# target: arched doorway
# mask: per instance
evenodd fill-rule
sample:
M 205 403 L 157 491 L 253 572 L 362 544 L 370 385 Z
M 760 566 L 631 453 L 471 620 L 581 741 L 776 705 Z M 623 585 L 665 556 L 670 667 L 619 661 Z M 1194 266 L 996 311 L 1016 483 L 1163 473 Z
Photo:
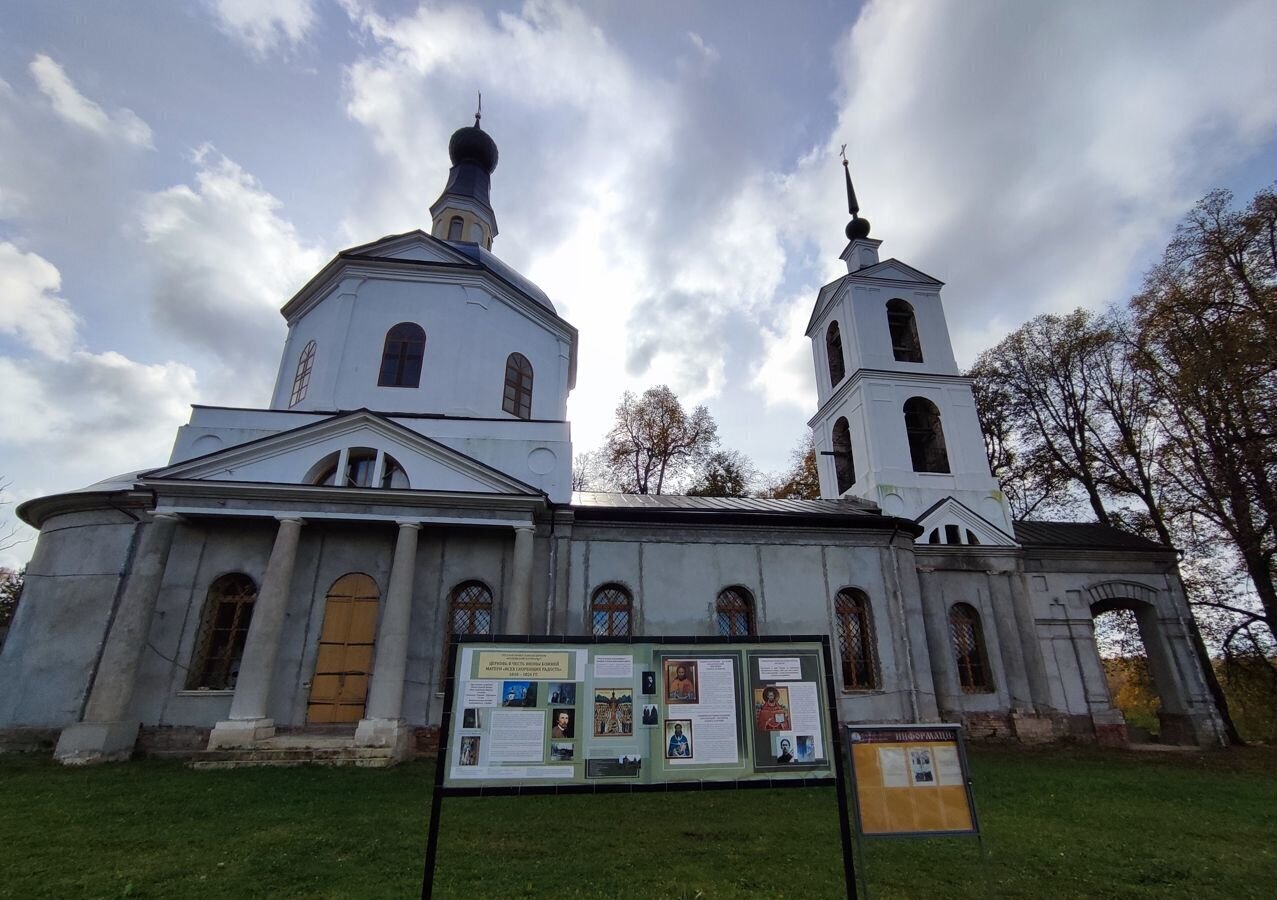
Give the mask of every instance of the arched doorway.
M 308 703 L 307 724 L 333 724 L 356 723 L 363 717 L 371 670 L 379 597 L 377 583 L 364 573 L 349 573 L 337 579 L 327 593 L 324 617 Z
M 1092 587 L 1088 592 L 1097 650 L 1106 675 L 1110 706 L 1125 719 L 1128 739 L 1134 742 L 1157 741 L 1170 744 L 1195 743 L 1194 730 L 1188 720 L 1185 686 L 1172 656 L 1173 650 L 1161 620 L 1157 592 L 1146 585 L 1122 582 L 1108 582 Z

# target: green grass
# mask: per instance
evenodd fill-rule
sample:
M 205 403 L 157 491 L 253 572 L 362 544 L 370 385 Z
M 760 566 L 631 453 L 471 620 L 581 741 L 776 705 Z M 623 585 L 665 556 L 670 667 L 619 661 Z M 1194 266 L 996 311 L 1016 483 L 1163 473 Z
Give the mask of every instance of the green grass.
M 380 771 L 314 768 L 194 773 L 174 763 L 142 762 L 80 770 L 60 768 L 45 758 L 0 756 L 0 898 L 397 898 L 415 898 L 419 889 L 433 768 L 426 762 Z M 874 900 L 894 898 L 1267 898 L 1277 880 L 1274 828 L 1277 800 L 1272 750 L 1250 748 L 1204 755 L 1137 754 L 1076 748 L 1031 752 L 976 747 L 971 757 L 988 858 L 971 839 L 872 841 L 865 851 Z M 436 897 L 481 898 L 822 898 L 843 896 L 835 796 L 830 789 L 600 797 L 449 799 L 444 804 Z

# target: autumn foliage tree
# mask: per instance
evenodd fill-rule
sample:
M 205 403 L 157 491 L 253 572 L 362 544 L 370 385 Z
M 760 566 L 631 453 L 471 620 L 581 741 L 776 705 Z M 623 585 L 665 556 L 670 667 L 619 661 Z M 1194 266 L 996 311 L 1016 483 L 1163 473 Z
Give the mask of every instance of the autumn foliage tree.
M 629 391 L 624 393 L 616 411 L 616 420 L 602 449 L 603 461 L 615 485 L 624 492 L 642 494 L 660 494 L 679 480 L 690 478 L 695 467 L 704 461 L 717 447 L 717 425 L 706 407 L 698 406 L 688 412 L 668 385 L 660 385 L 647 389 L 640 397 Z

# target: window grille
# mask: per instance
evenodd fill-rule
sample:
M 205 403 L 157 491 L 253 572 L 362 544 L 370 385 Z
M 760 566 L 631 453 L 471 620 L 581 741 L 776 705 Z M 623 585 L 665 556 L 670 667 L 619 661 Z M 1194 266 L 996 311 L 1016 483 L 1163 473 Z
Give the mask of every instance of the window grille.
M 218 578 L 210 585 L 204 606 L 202 619 L 186 684 L 186 690 L 229 690 L 235 687 L 243 651 L 257 594 L 257 584 L 248 576 L 241 573 L 231 573 Z
M 748 636 L 756 634 L 753 603 L 752 597 L 746 589 L 739 587 L 729 587 L 719 593 L 716 603 L 716 625 L 718 635 L 733 637 Z
M 592 633 L 597 636 L 627 637 L 631 635 L 632 599 L 628 590 L 618 584 L 607 584 L 595 591 L 591 604 Z
M 876 667 L 873 651 L 874 639 L 870 618 L 868 598 L 859 590 L 845 589 L 838 592 L 835 599 L 835 607 L 838 629 L 838 643 L 842 666 L 843 688 L 849 690 L 864 690 L 877 688 Z
M 971 693 L 986 692 L 992 689 L 989 682 L 987 663 L 978 613 L 970 604 L 958 603 L 951 608 L 949 619 L 960 684 L 964 692 Z

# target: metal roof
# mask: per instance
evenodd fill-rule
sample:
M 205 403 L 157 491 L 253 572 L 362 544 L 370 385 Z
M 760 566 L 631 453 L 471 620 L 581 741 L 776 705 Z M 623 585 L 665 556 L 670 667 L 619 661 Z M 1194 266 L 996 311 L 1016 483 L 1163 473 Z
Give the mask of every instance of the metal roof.
M 877 506 L 867 501 L 856 499 L 827 500 L 705 497 L 674 495 L 633 494 L 605 492 L 573 492 L 571 503 L 575 507 L 615 508 L 770 513 L 809 515 L 851 515 L 878 514 Z
M 1014 522 L 1015 538 L 1023 545 L 1033 547 L 1044 547 L 1164 552 L 1173 551 L 1173 548 L 1112 526 L 1090 523 L 1019 520 Z

